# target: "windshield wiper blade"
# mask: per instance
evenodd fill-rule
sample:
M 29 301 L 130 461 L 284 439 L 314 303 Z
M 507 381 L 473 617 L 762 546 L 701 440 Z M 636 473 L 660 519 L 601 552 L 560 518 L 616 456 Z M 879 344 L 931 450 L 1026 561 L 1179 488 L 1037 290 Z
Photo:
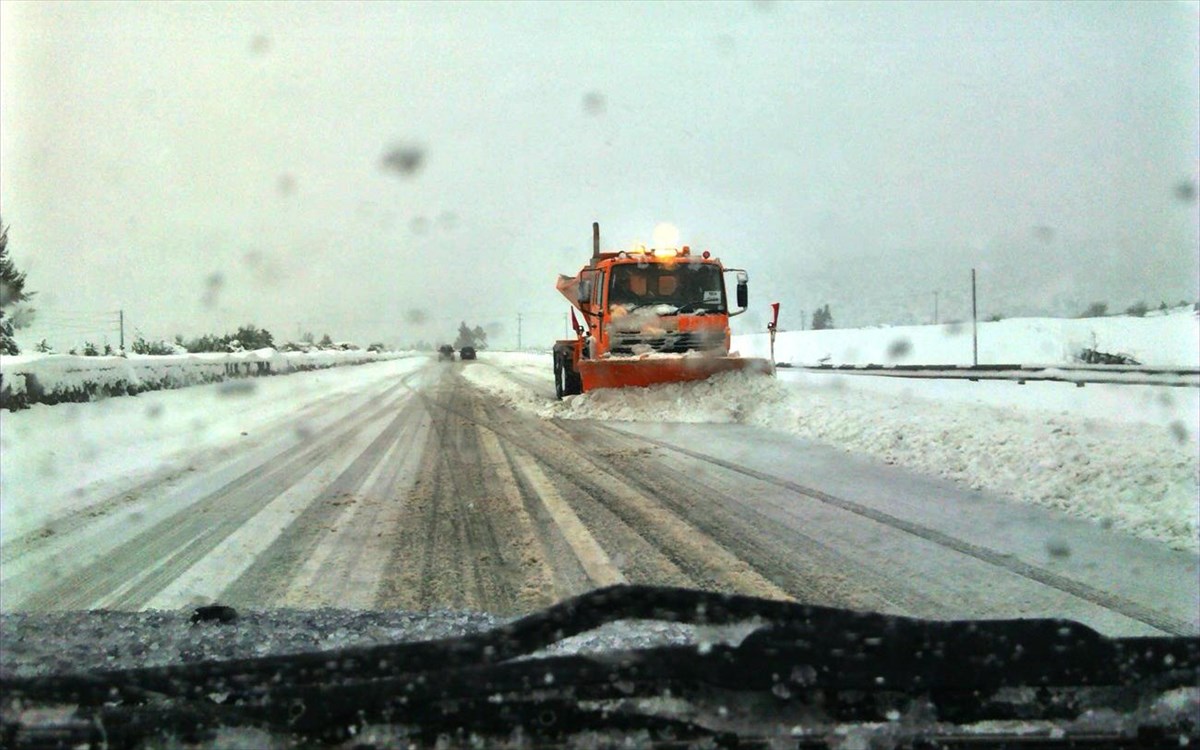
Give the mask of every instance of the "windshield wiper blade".
M 0 680 L 0 686 L 18 689 L 30 695 L 65 697 L 85 703 L 139 698 L 148 693 L 191 698 L 230 689 L 256 675 L 267 675 L 292 685 L 319 683 L 337 675 L 352 674 L 362 678 L 385 677 L 464 666 L 493 664 L 531 654 L 567 638 L 622 620 L 655 620 L 665 622 L 720 625 L 742 622 L 755 617 L 773 621 L 818 615 L 833 616 L 841 610 L 748 597 L 655 586 L 616 586 L 588 592 L 484 633 L 436 640 L 218 661 L 204 661 L 178 665 L 29 678 Z
M 578 699 L 600 701 L 669 694 L 683 696 L 702 690 L 767 693 L 782 697 L 854 693 L 921 693 L 936 697 L 944 710 L 961 718 L 997 717 L 1009 710 L 980 696 L 1016 686 L 1050 690 L 1154 684 L 1156 689 L 1190 686 L 1200 681 L 1200 638 L 1110 639 L 1074 622 L 1053 620 L 938 622 L 663 587 L 622 586 L 594 591 L 482 634 L 444 640 L 101 673 L 0 681 L 6 696 L 79 705 L 81 713 L 100 717 L 112 736 L 137 736 L 146 725 L 198 732 L 218 726 L 254 725 L 311 737 L 366 721 L 409 721 L 428 727 L 462 726 L 500 717 L 530 719 L 575 711 Z M 676 646 L 584 656 L 532 656 L 561 640 L 621 620 L 652 620 L 700 625 L 725 625 L 757 620 L 761 624 L 738 645 Z M 844 710 L 860 720 L 880 719 L 880 706 L 867 702 Z M 1037 715 L 1050 716 L 1064 705 L 1050 700 Z

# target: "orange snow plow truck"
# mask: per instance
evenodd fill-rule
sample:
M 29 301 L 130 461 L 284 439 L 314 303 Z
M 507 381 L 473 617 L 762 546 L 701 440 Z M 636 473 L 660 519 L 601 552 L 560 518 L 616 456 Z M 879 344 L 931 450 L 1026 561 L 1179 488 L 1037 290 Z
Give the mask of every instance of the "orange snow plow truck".
M 582 323 L 571 314 L 576 339 L 558 340 L 552 350 L 557 398 L 602 388 L 615 388 L 704 379 L 719 373 L 740 370 L 771 373 L 771 364 L 765 359 L 743 358 L 730 353 L 729 317 L 745 312 L 748 302 L 748 276 L 743 269 L 727 269 L 707 252 L 692 255 L 690 248 L 600 252 L 598 224 L 593 224 L 593 253 L 589 263 L 575 276 L 559 276 L 556 287 L 582 315 Z M 730 310 L 724 282 L 726 273 L 737 273 L 736 310 Z

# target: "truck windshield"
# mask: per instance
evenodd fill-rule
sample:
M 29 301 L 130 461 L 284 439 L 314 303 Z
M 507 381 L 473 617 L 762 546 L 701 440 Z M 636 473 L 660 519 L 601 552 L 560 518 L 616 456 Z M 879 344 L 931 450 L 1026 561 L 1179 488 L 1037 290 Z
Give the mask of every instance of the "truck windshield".
M 726 310 L 720 269 L 716 265 L 679 263 L 671 265 L 651 264 L 642 268 L 635 264 L 616 265 L 612 270 L 612 279 L 609 296 L 609 304 L 626 306 L 669 305 L 675 308 L 671 313 L 700 311 L 719 312 Z

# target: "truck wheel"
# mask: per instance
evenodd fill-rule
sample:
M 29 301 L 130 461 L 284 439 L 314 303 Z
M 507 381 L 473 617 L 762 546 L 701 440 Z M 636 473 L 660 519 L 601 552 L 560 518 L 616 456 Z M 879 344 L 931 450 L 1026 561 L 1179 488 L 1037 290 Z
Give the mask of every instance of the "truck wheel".
M 576 371 L 564 366 L 564 391 L 566 395 L 577 395 L 583 393 L 581 375 Z
M 555 351 L 553 361 L 556 398 L 560 400 L 565 396 L 565 387 L 562 357 L 560 353 Z

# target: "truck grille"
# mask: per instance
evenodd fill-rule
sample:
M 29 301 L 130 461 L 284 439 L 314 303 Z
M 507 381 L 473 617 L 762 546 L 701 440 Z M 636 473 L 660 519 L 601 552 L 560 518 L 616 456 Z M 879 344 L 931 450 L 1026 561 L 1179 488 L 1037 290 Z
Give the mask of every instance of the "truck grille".
M 689 351 L 706 351 L 723 347 L 724 339 L 723 331 L 693 331 L 689 332 L 669 332 L 652 334 L 638 333 L 613 333 L 610 342 L 610 352 L 615 355 L 635 355 L 634 347 L 640 345 L 649 346 L 653 352 L 668 353 L 685 353 Z

